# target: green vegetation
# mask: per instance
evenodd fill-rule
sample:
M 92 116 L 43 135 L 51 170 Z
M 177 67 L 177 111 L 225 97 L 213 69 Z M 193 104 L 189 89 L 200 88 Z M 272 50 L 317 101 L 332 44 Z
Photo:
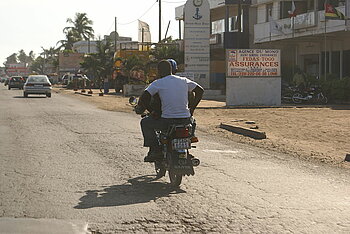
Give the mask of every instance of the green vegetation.
M 101 84 L 105 78 L 111 79 L 109 78 L 111 78 L 114 71 L 114 50 L 113 50 L 111 42 L 109 40 L 103 41 L 99 40 L 98 42 L 97 40 L 97 53 L 93 54 L 90 54 L 84 57 L 84 61 L 81 63 L 81 67 L 89 74 L 91 74 L 98 79 L 95 81 Z
M 306 81 L 308 85 L 316 85 L 321 86 L 324 93 L 331 101 L 350 101 L 350 77 L 345 77 L 341 79 L 339 77 L 332 74 L 327 74 L 327 76 L 321 76 L 318 80 L 316 76 L 306 75 Z

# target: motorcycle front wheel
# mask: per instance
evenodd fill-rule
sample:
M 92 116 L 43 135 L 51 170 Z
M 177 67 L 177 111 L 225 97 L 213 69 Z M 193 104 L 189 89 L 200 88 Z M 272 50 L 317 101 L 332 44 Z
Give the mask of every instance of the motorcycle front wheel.
M 293 103 L 298 104 L 302 103 L 301 97 L 302 98 L 303 97 L 302 94 L 298 93 L 294 93 L 294 96 L 293 94 L 292 99 Z
M 322 96 L 320 100 L 320 103 L 323 104 L 327 104 L 328 102 L 328 98 L 326 96 Z
M 173 171 L 175 170 L 169 169 L 169 170 L 168 174 L 169 172 L 170 184 L 172 186 L 177 187 L 181 184 L 182 180 L 182 175 L 177 174 Z

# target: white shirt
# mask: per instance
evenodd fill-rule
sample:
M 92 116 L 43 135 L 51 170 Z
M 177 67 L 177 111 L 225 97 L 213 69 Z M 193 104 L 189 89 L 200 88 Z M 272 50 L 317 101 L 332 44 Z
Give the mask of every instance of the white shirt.
M 188 92 L 192 91 L 196 86 L 201 87 L 197 83 L 186 78 L 173 75 L 169 75 L 167 76 L 156 80 L 149 85 L 146 89 L 152 96 L 158 93 L 161 101 L 162 113 L 161 117 L 166 118 L 186 118 L 190 117 L 190 112 L 188 106 Z

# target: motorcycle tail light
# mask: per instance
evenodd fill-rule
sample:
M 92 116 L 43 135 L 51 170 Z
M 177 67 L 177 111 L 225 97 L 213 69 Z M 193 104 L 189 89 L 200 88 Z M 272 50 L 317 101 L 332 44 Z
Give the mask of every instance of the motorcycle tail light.
M 182 138 L 187 137 L 189 137 L 190 133 L 189 135 L 189 129 L 187 128 L 177 128 L 175 131 L 175 136 L 178 137 Z
M 194 143 L 199 142 L 198 138 L 196 137 L 192 137 L 191 139 L 191 143 Z

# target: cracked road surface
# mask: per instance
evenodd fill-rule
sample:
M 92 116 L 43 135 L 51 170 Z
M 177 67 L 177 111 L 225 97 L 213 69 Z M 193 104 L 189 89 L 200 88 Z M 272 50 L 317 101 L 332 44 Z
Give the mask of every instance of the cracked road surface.
M 201 165 L 195 169 L 196 175 L 192 177 L 185 177 L 179 189 L 172 189 L 167 185 L 168 177 L 156 181 L 152 164 L 143 163 L 143 158 L 148 149 L 142 148 L 142 138 L 139 125 L 139 116 L 125 113 L 103 111 L 71 97 L 55 94 L 50 99 L 39 95 L 23 99 L 21 90 L 8 90 L 0 86 L 0 217 L 33 218 L 40 218 L 66 220 L 79 220 L 87 222 L 92 230 L 97 230 L 102 233 L 159 232 L 184 233 L 196 232 L 209 233 L 350 233 L 350 171 L 297 160 L 289 156 L 256 148 L 217 138 L 200 131 L 200 122 L 197 134 L 201 140 L 191 152 L 201 160 Z

